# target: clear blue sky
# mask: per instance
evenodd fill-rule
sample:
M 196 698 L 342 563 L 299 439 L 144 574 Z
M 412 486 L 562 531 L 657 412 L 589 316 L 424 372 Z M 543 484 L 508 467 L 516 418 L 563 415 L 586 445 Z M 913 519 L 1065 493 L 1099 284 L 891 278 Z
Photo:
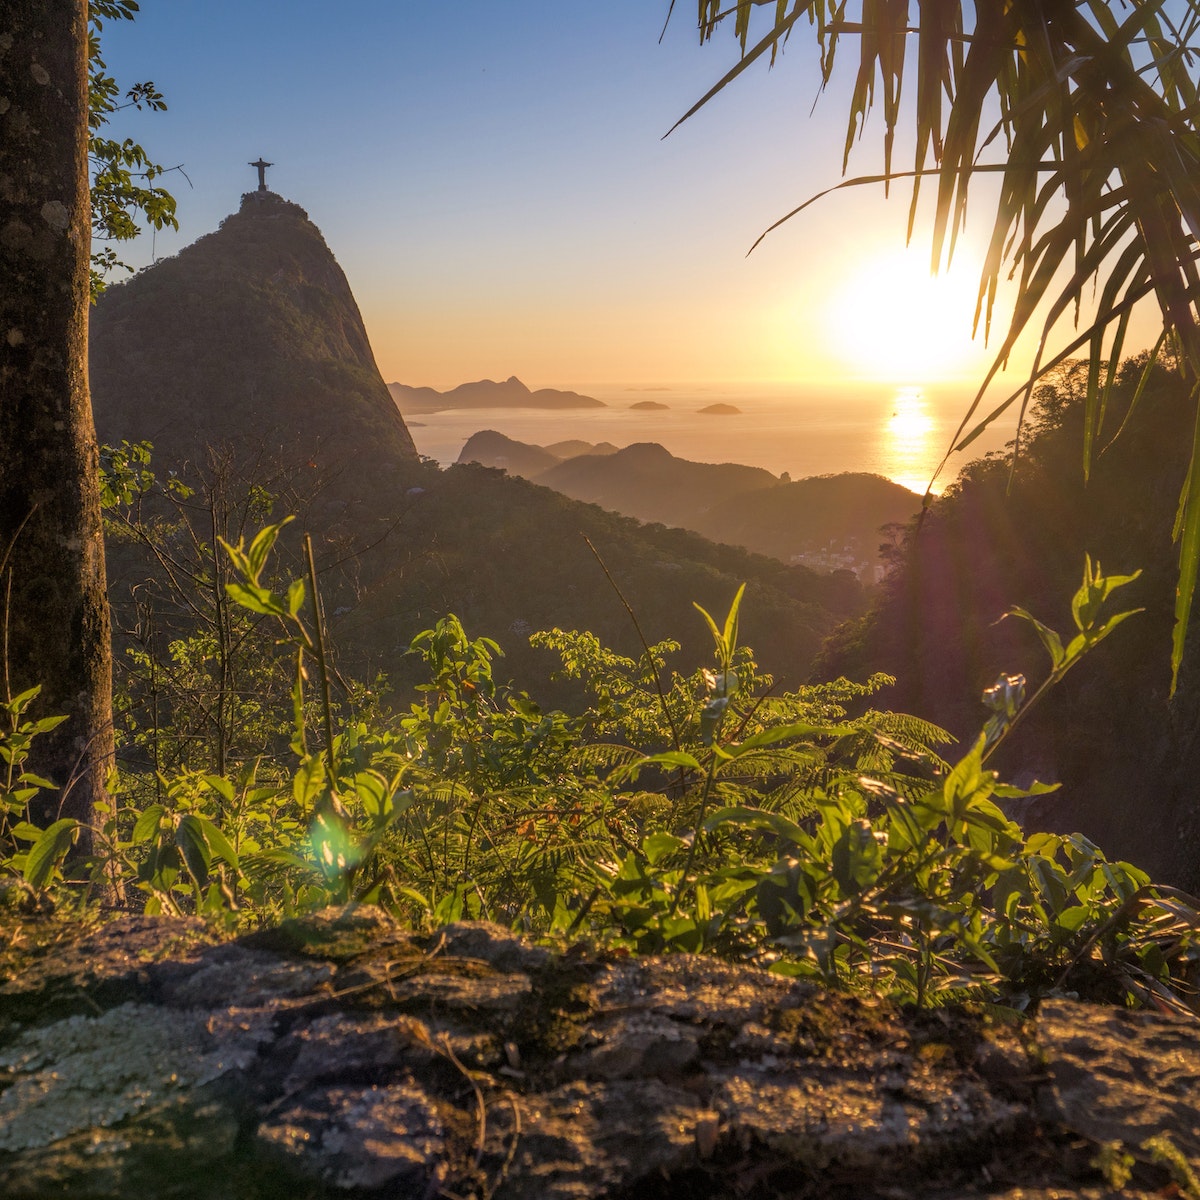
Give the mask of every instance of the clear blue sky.
M 896 372 L 895 383 L 934 382 L 932 377 L 977 368 L 982 354 L 969 354 L 970 304 L 933 303 L 923 319 L 939 349 L 920 349 L 915 317 L 925 245 L 900 258 L 907 199 L 860 190 L 823 201 L 745 257 L 754 238 L 785 211 L 839 179 L 847 98 L 836 89 L 818 103 L 814 39 L 802 29 L 775 70 L 754 69 L 664 141 L 661 136 L 738 56 L 731 33 L 702 48 L 695 33 L 693 0 L 681 0 L 660 45 L 667 0 L 552 0 L 429 2 L 364 0 L 337 8 L 307 0 L 144 0 L 138 21 L 105 28 L 105 61 L 121 83 L 153 78 L 170 103 L 167 114 L 122 114 L 115 130 L 136 136 L 162 164 L 182 163 L 193 185 L 169 175 L 179 206 L 180 232 L 157 235 L 157 254 L 171 253 L 217 226 L 257 181 L 249 160 L 270 160 L 269 187 L 308 210 L 351 279 L 385 379 L 445 387 L 473 378 L 518 375 L 533 387 L 600 381 L 809 379 Z M 851 165 L 851 174 L 877 169 L 880 131 L 875 123 Z M 149 261 L 149 236 L 125 255 L 136 264 Z

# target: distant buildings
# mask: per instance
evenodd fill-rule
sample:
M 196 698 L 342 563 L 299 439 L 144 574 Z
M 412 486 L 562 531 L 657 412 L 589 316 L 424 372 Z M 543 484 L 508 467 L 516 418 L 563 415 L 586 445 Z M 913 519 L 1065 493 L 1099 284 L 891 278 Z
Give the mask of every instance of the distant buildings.
M 865 586 L 879 583 L 886 575 L 886 567 L 880 562 L 875 554 L 868 554 L 858 545 L 851 543 L 839 545 L 832 541 L 823 548 L 804 551 L 790 556 L 790 563 L 804 566 L 814 571 L 826 573 L 841 570 L 850 570 Z

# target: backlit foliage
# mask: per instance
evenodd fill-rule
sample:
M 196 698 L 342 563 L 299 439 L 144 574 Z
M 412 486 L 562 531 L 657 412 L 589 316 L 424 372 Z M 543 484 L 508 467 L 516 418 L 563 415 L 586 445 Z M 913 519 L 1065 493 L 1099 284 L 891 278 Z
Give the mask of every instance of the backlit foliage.
M 112 807 L 99 813 L 92 859 L 68 857 L 79 826 L 67 819 L 39 829 L 24 818 L 24 805 L 45 783 L 22 770 L 29 742 L 40 730 L 25 719 L 26 695 L 5 706 L 0 745 L 9 772 L 0 782 L 0 866 L 10 904 L 72 903 L 116 882 L 149 913 L 200 913 L 231 926 L 260 923 L 334 903 L 376 902 L 418 925 L 483 917 L 556 942 L 581 938 L 637 952 L 715 952 L 842 987 L 880 992 L 924 1006 L 975 995 L 1017 1006 L 1058 990 L 1181 1009 L 1200 919 L 1193 900 L 1104 855 L 1082 836 L 1024 835 L 1002 804 L 1046 789 L 1003 786 L 986 760 L 1023 713 L 1021 680 L 1007 679 L 991 698 L 992 717 L 974 744 L 954 763 L 938 755 L 946 735 L 916 718 L 862 709 L 887 676 L 777 693 L 738 638 L 741 590 L 722 622 L 699 610 L 715 649 L 711 663 L 685 675 L 669 666 L 673 644 L 650 645 L 640 660 L 614 654 L 590 634 L 556 630 L 535 637 L 588 692 L 583 712 L 548 711 L 495 676 L 502 649 L 449 615 L 411 641 L 424 677 L 407 706 L 393 712 L 366 688 L 335 701 L 320 606 L 309 576 L 273 586 L 267 566 L 282 525 L 229 547 L 228 598 L 270 625 L 292 664 L 288 748 L 219 772 L 185 767 L 152 773 L 128 766 Z M 1122 582 L 1090 564 L 1072 606 L 1075 634 L 1065 639 L 1024 613 L 1051 654 L 1051 679 L 1059 678 L 1130 614 L 1101 611 Z
M 930 251 L 935 269 L 951 252 L 966 215 L 971 185 L 983 177 L 994 213 L 976 313 L 976 324 L 989 332 L 1000 280 L 1010 277 L 1017 283 L 1013 312 L 991 368 L 955 437 L 955 450 L 969 444 L 985 425 L 1017 401 L 1023 413 L 1039 375 L 1086 348 L 1090 359 L 1082 470 L 1090 470 L 1133 309 L 1144 298 L 1157 304 L 1163 324 L 1159 348 L 1170 345 L 1189 383 L 1193 409 L 1200 397 L 1200 279 L 1196 267 L 1200 220 L 1200 96 L 1194 39 L 1200 24 L 1200 3 L 1184 1 L 1016 0 L 1002 4 L 931 0 L 914 7 L 905 0 L 863 0 L 855 5 L 817 0 L 697 0 L 702 40 L 728 24 L 743 51 L 737 64 L 686 114 L 687 118 L 764 55 L 773 62 L 781 48 L 807 28 L 814 34 L 823 81 L 830 81 L 836 63 L 857 50 L 843 169 L 873 107 L 883 108 L 883 171 L 845 181 L 843 186 L 911 181 L 910 237 L 924 185 L 935 189 Z M 1172 663 L 1177 677 L 1200 561 L 1200 433 L 1198 421 L 1191 468 L 1182 488 L 1175 534 L 1179 544 L 1179 581 Z M 1040 325 L 1038 352 L 1027 383 L 989 412 L 982 412 L 985 391 L 1026 329 Z M 892 155 L 898 129 L 915 148 L 910 168 L 898 168 Z M 1054 334 L 1063 317 L 1076 323 L 1070 334 Z M 777 222 L 797 215 L 810 199 Z

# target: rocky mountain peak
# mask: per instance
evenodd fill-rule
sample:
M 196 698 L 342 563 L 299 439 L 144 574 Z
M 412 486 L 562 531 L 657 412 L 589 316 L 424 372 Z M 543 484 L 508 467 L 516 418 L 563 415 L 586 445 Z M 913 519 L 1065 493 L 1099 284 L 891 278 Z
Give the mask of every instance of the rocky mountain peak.
M 151 440 L 160 461 L 204 463 L 210 447 L 225 447 L 248 461 L 316 467 L 328 474 L 368 475 L 377 482 L 418 457 L 409 434 L 380 375 L 349 283 L 321 234 L 303 208 L 268 190 L 244 194 L 239 210 L 225 219 L 217 230 L 105 292 L 91 319 L 91 382 L 97 429 L 102 442 Z

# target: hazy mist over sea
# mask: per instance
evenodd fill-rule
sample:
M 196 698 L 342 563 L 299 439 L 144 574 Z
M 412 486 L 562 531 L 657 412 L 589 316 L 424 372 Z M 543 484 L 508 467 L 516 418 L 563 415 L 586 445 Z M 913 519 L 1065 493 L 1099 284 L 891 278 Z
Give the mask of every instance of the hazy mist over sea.
M 635 442 L 657 442 L 679 458 L 705 462 L 734 462 L 789 473 L 793 479 L 856 470 L 884 475 L 918 492 L 924 492 L 971 401 L 970 387 L 959 385 L 907 389 L 869 383 L 836 387 L 787 384 L 721 384 L 635 385 L 570 383 L 561 385 L 602 400 L 607 407 L 556 412 L 532 409 L 474 409 L 415 414 L 407 421 L 419 452 L 444 464 L 454 463 L 467 439 L 478 430 L 493 429 L 519 441 L 543 445 L 576 438 L 595 443 L 606 441 L 622 447 Z M 1002 448 L 1013 436 L 1015 416 L 1002 419 L 965 452 L 955 455 L 934 486 L 940 493 L 968 460 Z M 703 414 L 699 410 L 713 404 L 729 404 L 741 410 L 737 415 Z M 664 410 L 631 410 L 632 405 L 648 400 L 669 406 Z

